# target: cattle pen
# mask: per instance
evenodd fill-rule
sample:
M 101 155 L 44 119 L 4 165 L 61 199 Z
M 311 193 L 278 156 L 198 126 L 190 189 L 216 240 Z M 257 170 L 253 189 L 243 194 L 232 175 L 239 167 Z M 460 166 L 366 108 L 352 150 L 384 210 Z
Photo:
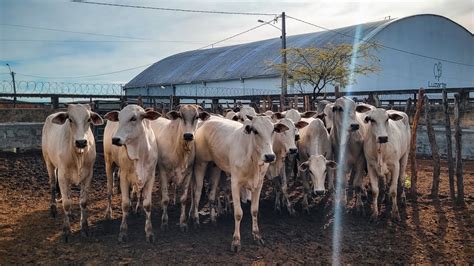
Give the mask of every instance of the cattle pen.
M 211 223 L 207 194 L 203 193 L 200 228 L 192 228 L 187 232 L 181 232 L 177 223 L 180 212 L 180 204 L 170 205 L 168 210 L 170 223 L 168 231 L 160 231 L 160 182 L 156 181 L 153 191 L 152 219 L 156 237 L 156 243 L 146 243 L 143 235 L 144 213 L 132 215 L 129 220 L 129 240 L 126 244 L 117 241 L 120 224 L 120 194 L 114 194 L 112 200 L 114 216 L 110 221 L 103 218 L 107 203 L 105 164 L 101 153 L 103 126 L 93 127 L 97 143 L 98 152 L 91 189 L 89 212 L 90 236 L 81 237 L 78 223 L 80 211 L 77 203 L 72 210 L 72 235 L 70 243 L 61 242 L 62 209 L 56 219 L 49 216 L 49 188 L 47 172 L 40 150 L 41 127 L 45 117 L 54 111 L 64 108 L 66 102 L 90 103 L 93 110 L 102 115 L 112 110 L 117 110 L 128 104 L 138 104 L 144 107 L 152 107 L 163 115 L 180 104 L 194 103 L 213 113 L 221 114 L 227 109 L 235 109 L 242 106 L 251 106 L 261 113 L 270 110 L 277 112 L 294 108 L 303 111 L 317 110 L 317 102 L 323 98 L 331 101 L 344 95 L 358 102 L 406 112 L 409 116 L 415 138 L 411 148 L 412 157 L 407 168 L 408 181 L 404 184 L 411 193 L 406 206 L 400 208 L 401 222 L 391 222 L 382 204 L 382 218 L 372 223 L 367 216 L 354 213 L 350 207 L 342 214 L 341 263 L 350 264 L 361 262 L 378 264 L 383 263 L 409 264 L 416 263 L 474 264 L 474 225 L 472 220 L 474 197 L 474 107 L 473 88 L 428 89 L 415 89 L 395 91 L 374 91 L 329 93 L 312 102 L 311 94 L 293 94 L 284 98 L 279 95 L 210 96 L 129 96 L 125 93 L 21 93 L 0 92 L 0 97 L 19 99 L 24 98 L 37 100 L 43 107 L 0 109 L 0 150 L 0 240 L 0 264 L 28 263 L 55 264 L 126 264 L 141 261 L 148 264 L 212 264 L 231 263 L 248 264 L 255 263 L 276 264 L 331 263 L 334 211 L 328 197 L 311 198 L 309 215 L 303 212 L 301 204 L 303 189 L 301 181 L 296 177 L 289 180 L 289 196 L 297 212 L 295 218 L 285 213 L 275 213 L 273 204 L 274 192 L 272 181 L 265 181 L 260 200 L 260 226 L 266 244 L 262 246 L 253 241 L 251 228 L 250 204 L 243 205 L 242 241 L 246 243 L 239 254 L 229 252 L 229 237 L 234 227 L 232 215 L 220 215 L 216 226 Z M 79 200 L 78 187 L 72 187 L 72 196 L 74 204 Z M 366 213 L 371 209 L 365 205 Z

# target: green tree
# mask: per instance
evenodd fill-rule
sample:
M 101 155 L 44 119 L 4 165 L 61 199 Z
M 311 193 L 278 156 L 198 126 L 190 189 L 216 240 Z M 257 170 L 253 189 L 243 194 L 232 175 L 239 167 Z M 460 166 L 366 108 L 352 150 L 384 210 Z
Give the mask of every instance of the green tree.
M 288 60 L 287 64 L 269 64 L 273 67 L 281 71 L 286 70 L 288 74 L 288 80 L 290 84 L 299 86 L 301 93 L 303 93 L 303 86 L 308 85 L 312 87 L 313 91 L 313 102 L 320 94 L 326 85 L 330 84 L 334 86 L 338 85 L 343 87 L 356 82 L 351 74 L 351 60 L 354 60 L 353 74 L 365 75 L 379 71 L 379 60 L 375 53 L 379 46 L 375 43 L 369 42 L 359 44 L 355 46 L 347 44 L 334 45 L 328 44 L 322 47 L 294 48 L 289 48 L 285 50 Z

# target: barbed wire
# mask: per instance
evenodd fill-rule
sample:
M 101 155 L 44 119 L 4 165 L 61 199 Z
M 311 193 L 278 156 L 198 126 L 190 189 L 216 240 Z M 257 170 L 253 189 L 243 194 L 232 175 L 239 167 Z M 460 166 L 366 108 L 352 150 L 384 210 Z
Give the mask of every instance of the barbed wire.
M 241 96 L 262 95 L 270 95 L 279 94 L 282 90 L 278 88 L 272 89 L 248 88 L 243 88 L 221 87 L 201 87 L 197 86 L 195 87 L 181 87 L 176 90 L 176 96 L 200 96 L 198 97 L 207 96 L 213 97 L 218 96 Z
M 60 82 L 38 81 L 15 81 L 16 89 L 16 93 L 19 94 L 23 93 L 46 94 L 76 94 L 80 95 L 82 94 L 105 95 L 122 95 L 122 84 L 110 83 L 74 83 Z M 12 81 L 2 80 L 0 83 L 0 93 L 14 93 L 14 90 Z

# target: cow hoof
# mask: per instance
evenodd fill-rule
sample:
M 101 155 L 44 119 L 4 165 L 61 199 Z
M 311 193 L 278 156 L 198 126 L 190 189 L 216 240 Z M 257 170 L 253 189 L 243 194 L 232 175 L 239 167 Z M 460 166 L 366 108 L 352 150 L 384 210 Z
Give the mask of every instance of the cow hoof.
M 296 211 L 292 208 L 291 207 L 288 211 L 289 215 L 292 217 L 296 217 Z
M 262 236 L 258 234 L 254 234 L 254 240 L 257 241 L 258 244 L 262 246 L 264 246 L 265 243 L 262 237 L 260 237 Z
M 308 207 L 304 208 L 303 210 L 306 215 L 310 215 L 310 212 Z
M 149 243 L 154 243 L 155 241 L 155 237 L 153 233 L 147 236 L 146 237 L 146 242 Z
M 70 232 L 68 231 L 64 231 L 63 233 L 63 237 L 62 235 L 64 243 L 68 243 L 70 236 Z
M 215 218 L 211 218 L 211 222 L 213 226 L 217 226 L 217 219 L 214 217 Z
M 195 220 L 194 223 L 194 228 L 195 230 L 200 229 L 200 225 L 199 221 Z
M 180 225 L 181 232 L 185 233 L 188 232 L 188 225 L 185 223 Z
M 370 218 L 370 222 L 374 223 L 378 221 L 378 214 L 372 214 Z
M 162 223 L 160 227 L 161 231 L 165 232 L 166 231 L 168 230 L 168 223 Z
M 240 252 L 241 248 L 240 240 L 234 240 L 231 245 L 231 252 L 237 253 Z
M 84 237 L 88 237 L 89 235 L 89 231 L 87 226 L 86 226 L 82 228 L 81 229 L 81 236 Z
M 50 208 L 50 213 L 51 217 L 55 218 L 57 215 L 57 209 L 56 205 L 51 205 Z
M 118 240 L 120 243 L 124 243 L 128 241 L 128 237 L 126 233 L 120 232 L 119 235 Z

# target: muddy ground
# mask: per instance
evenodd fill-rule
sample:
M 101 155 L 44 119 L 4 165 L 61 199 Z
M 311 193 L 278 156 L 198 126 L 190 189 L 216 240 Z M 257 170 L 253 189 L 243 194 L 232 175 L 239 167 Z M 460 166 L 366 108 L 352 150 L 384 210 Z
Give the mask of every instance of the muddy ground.
M 298 201 L 301 196 L 301 188 L 296 181 L 292 188 L 292 200 L 296 203 L 297 217 L 290 217 L 286 214 L 278 215 L 273 212 L 273 194 L 268 185 L 262 196 L 259 218 L 261 231 L 266 242 L 263 247 L 254 242 L 251 233 L 251 222 L 248 205 L 244 207 L 244 218 L 241 226 L 242 242 L 242 252 L 235 254 L 230 252 L 233 227 L 233 217 L 220 217 L 217 226 L 212 226 L 207 215 L 201 216 L 202 226 L 197 231 L 191 227 L 188 233 L 182 233 L 177 225 L 179 212 L 176 206 L 170 208 L 170 229 L 166 232 L 160 232 L 159 194 L 157 187 L 153 195 L 153 223 L 156 239 L 154 244 L 145 243 L 144 215 L 131 217 L 129 221 L 129 242 L 121 245 L 117 240 L 121 218 L 120 195 L 114 195 L 114 218 L 110 221 L 103 220 L 106 203 L 105 175 L 102 158 L 98 156 L 90 201 L 90 237 L 81 237 L 79 230 L 78 190 L 73 190 L 74 203 L 73 213 L 76 217 L 72 223 L 73 234 L 68 244 L 62 242 L 61 231 L 63 212 L 60 206 L 58 218 L 50 218 L 48 207 L 49 191 L 46 171 L 40 152 L 31 152 L 21 154 L 0 154 L 0 265 L 33 263 L 50 264 L 99 264 L 144 263 L 148 264 L 175 263 L 197 264 L 202 263 L 331 263 L 333 224 L 331 208 L 317 200 L 312 203 L 310 215 L 303 215 Z M 415 202 L 409 202 L 406 208 L 401 208 L 401 223 L 389 224 L 386 218 L 372 224 L 368 218 L 349 213 L 344 214 L 342 219 L 341 263 L 439 263 L 474 264 L 473 224 L 472 219 L 474 208 L 474 162 L 466 162 L 464 177 L 465 181 L 466 207 L 454 207 L 448 196 L 447 168 L 442 167 L 440 200 L 433 200 L 428 197 L 431 185 L 432 173 L 431 160 L 420 160 L 418 168 L 420 198 Z

